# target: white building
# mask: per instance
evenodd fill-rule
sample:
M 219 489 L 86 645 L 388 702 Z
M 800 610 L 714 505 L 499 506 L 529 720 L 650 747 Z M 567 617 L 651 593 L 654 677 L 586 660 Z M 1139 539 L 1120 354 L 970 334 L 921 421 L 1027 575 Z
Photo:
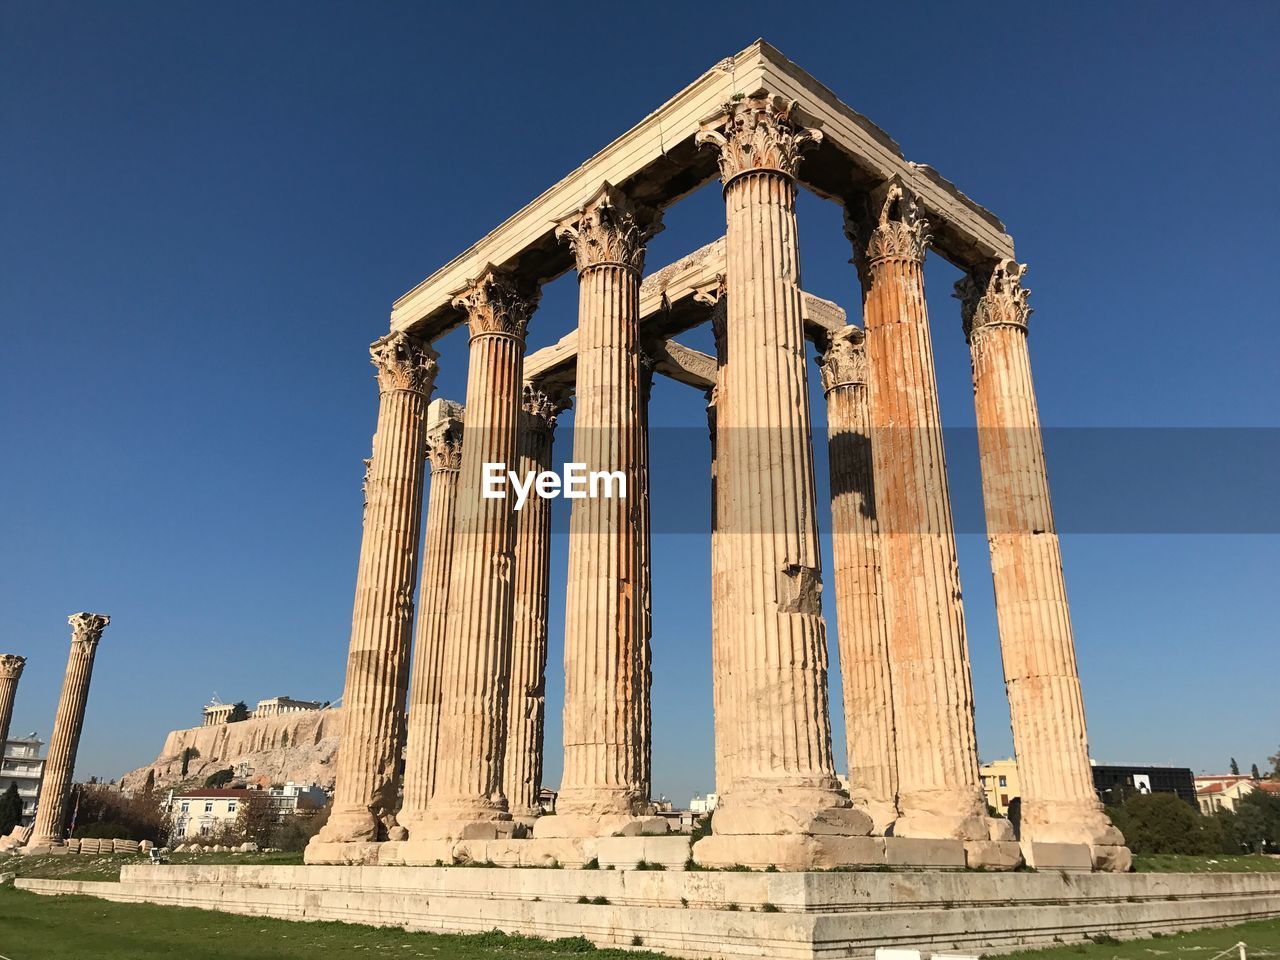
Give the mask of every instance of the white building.
M 213 835 L 235 826 L 242 807 L 251 797 L 264 796 L 271 802 L 274 820 L 279 823 L 287 817 L 302 811 L 320 809 L 327 801 L 327 794 L 317 786 L 289 782 L 280 787 L 272 787 L 266 790 L 245 788 L 201 788 L 170 797 L 166 806 L 175 826 L 170 840 L 176 842 L 182 838 Z
M 4 743 L 0 765 L 0 793 L 6 792 L 10 785 L 16 783 L 23 804 L 22 825 L 30 825 L 33 821 L 46 759 L 40 756 L 44 743 L 34 732 L 25 737 L 14 738 Z
M 690 812 L 697 816 L 709 814 L 715 810 L 718 803 L 718 794 L 714 793 L 709 793 L 704 797 L 695 795 L 691 800 L 689 808 Z

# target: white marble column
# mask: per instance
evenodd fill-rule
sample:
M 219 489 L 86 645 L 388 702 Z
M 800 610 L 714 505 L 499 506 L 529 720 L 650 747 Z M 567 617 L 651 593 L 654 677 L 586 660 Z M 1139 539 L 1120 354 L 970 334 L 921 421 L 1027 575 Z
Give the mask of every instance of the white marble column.
M 1027 345 L 1028 291 L 1020 285 L 1026 266 L 1007 259 L 967 277 L 957 285 L 972 361 L 984 500 L 1001 646 L 1021 788 L 1020 836 L 1029 861 L 1034 862 L 1033 842 L 1089 844 L 1098 868 L 1126 870 L 1132 862 L 1120 833 L 1108 820 L 1096 796 L 1088 753 L 1084 709 L 1060 552 L 1049 492 L 1042 437 Z
M 408 715 L 403 801 L 397 822 L 412 834 L 424 821 L 434 788 L 441 698 L 440 682 L 447 618 L 449 583 L 454 545 L 454 517 L 463 438 L 463 407 L 439 398 L 429 405 L 425 448 L 430 474 L 421 577 L 419 587 Z
M 533 494 L 516 516 L 516 552 L 512 636 L 512 659 L 509 690 L 507 740 L 504 768 L 504 790 L 511 814 L 516 818 L 530 823 L 541 814 L 539 795 L 542 783 L 544 750 L 545 688 L 547 656 L 552 500 Z M 517 443 L 519 474 L 524 475 L 554 470 L 552 455 L 557 414 L 568 406 L 568 399 L 556 389 L 525 383 Z
M 570 525 L 565 635 L 564 771 L 555 818 L 545 818 L 535 827 L 536 836 L 610 836 L 625 829 L 666 830 L 666 821 L 650 816 L 648 699 L 649 689 L 644 537 L 647 532 L 644 399 L 639 342 L 639 289 L 646 239 L 657 229 L 656 213 L 636 207 L 619 191 L 606 183 L 581 210 L 560 224 L 559 234 L 573 246 L 579 277 L 578 349 L 573 458 L 588 470 L 618 473 L 626 480 L 625 496 L 589 496 L 572 501 Z
M 37 853 L 43 848 L 62 845 L 67 823 L 74 768 L 86 710 L 88 694 L 97 647 L 110 617 L 81 611 L 68 617 L 72 632 L 71 646 L 60 699 L 48 750 L 33 829 L 25 852 Z
M 726 659 L 731 662 L 735 758 L 733 780 L 712 817 L 714 835 L 695 845 L 694 858 L 707 865 L 772 863 L 792 868 L 813 865 L 814 836 L 866 835 L 871 819 L 853 807 L 835 777 L 830 735 L 825 628 L 820 608 L 821 582 L 795 209 L 795 173 L 801 149 L 819 137 L 796 122 L 795 106 L 761 91 L 726 106 L 725 114 L 705 127 L 698 140 L 718 148 L 727 214 L 724 362 L 718 379 L 728 402 L 716 410 L 717 551 L 724 551 L 723 609 Z
M 1006 821 L 989 820 L 979 778 L 971 679 L 935 375 L 924 289 L 923 268 L 929 237 L 915 197 L 895 179 L 874 193 L 866 210 L 850 214 L 849 227 L 863 289 L 876 511 L 879 527 L 897 748 L 899 819 L 893 827 L 894 836 L 979 841 L 1012 838 Z
M 379 388 L 379 413 L 371 460 L 366 476 L 366 503 L 342 711 L 342 726 L 332 814 L 312 844 L 393 839 L 403 834 L 395 819 L 399 789 L 399 767 L 404 740 L 404 716 L 424 480 L 425 415 L 436 372 L 436 354 L 420 339 L 399 331 L 377 340 L 369 347 Z
M 833 552 L 833 575 L 838 623 L 838 644 L 841 666 L 850 794 L 856 807 L 869 813 L 877 833 L 884 833 L 897 818 L 897 763 L 882 576 L 875 509 L 870 427 L 866 382 L 866 359 L 863 330 L 851 325 L 828 338 L 818 359 L 827 406 Z
M 470 334 L 465 433 L 455 509 L 454 550 L 449 587 L 448 620 L 441 674 L 441 708 L 434 792 L 424 824 L 410 838 L 416 840 L 484 839 L 511 836 L 515 829 L 503 790 L 503 766 L 507 726 L 507 704 L 511 657 L 515 527 L 512 497 L 484 498 L 485 464 L 515 465 L 526 327 L 538 297 L 510 276 L 490 267 L 455 300 L 456 307 L 466 313 Z

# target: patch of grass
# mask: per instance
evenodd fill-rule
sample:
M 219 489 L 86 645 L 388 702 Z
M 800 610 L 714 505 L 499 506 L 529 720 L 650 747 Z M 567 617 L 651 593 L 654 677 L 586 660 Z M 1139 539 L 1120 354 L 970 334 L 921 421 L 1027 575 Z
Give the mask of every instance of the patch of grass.
M 79 855 L 67 854 L 35 857 L 18 856 L 0 857 L 0 873 L 13 873 L 20 877 L 90 881 L 115 881 L 119 879 L 121 868 L 126 865 L 149 863 L 146 857 L 134 854 Z M 175 865 L 267 864 L 276 865 L 302 865 L 302 853 L 253 853 L 235 854 L 225 852 L 204 854 L 166 854 L 166 862 Z
M 594 857 L 583 865 L 582 869 L 587 870 L 599 870 L 600 866 L 598 858 Z
M 1151 949 L 1154 938 L 1117 941 L 1109 934 L 1098 934 L 1091 938 L 1094 943 L 1074 944 L 1037 950 L 1027 950 L 1003 955 L 1001 960 L 1107 960 L 1151 960 L 1153 953 L 1168 954 L 1172 957 L 1210 957 L 1243 941 L 1250 957 L 1274 956 L 1280 952 L 1280 919 L 1268 919 L 1229 927 L 1200 930 L 1161 936 L 1159 950 Z
M 666 960 L 662 954 L 617 949 L 598 950 L 582 937 L 551 941 L 492 932 L 475 935 L 444 935 L 323 921 L 304 923 L 147 904 L 118 904 L 80 896 L 44 897 L 7 887 L 0 888 L 0 940 L 4 955 L 25 960 L 65 960 L 82 957 L 97 960 L 171 960 L 312 960 L 316 957 L 382 956 L 415 960 L 420 957 L 450 960 L 554 960 L 577 957 L 586 960 Z
M 650 862 L 645 860 L 641 860 L 636 864 L 635 869 L 639 871 L 666 871 L 666 866 L 660 863 Z
M 1207 856 L 1199 856 L 1168 854 L 1152 855 L 1134 855 L 1134 872 L 1157 873 L 1255 872 L 1280 872 L 1280 858 L 1257 855 L 1241 855 L 1223 854 Z
M 760 908 L 761 912 L 766 913 L 775 913 L 780 912 L 779 908 L 772 903 L 766 901 Z

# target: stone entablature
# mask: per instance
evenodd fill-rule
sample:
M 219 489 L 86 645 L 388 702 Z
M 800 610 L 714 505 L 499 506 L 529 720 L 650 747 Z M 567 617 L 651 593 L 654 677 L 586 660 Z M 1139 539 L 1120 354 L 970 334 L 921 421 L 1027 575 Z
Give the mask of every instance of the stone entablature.
M 285 714 L 319 710 L 325 706 L 324 702 L 296 700 L 286 696 L 280 696 L 259 701 L 252 715 L 255 719 L 276 716 Z

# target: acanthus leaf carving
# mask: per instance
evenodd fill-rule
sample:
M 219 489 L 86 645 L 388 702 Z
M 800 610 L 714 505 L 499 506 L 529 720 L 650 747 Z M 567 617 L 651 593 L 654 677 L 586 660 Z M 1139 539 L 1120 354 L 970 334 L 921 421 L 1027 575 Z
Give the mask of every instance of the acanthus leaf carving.
M 976 331 L 993 326 L 1011 326 L 1026 330 L 1029 317 L 1033 311 L 1028 302 L 1030 290 L 1020 285 L 1028 267 L 1011 259 L 998 260 L 985 278 L 979 273 L 970 273 L 956 283 L 954 297 L 960 300 L 965 336 L 970 339 Z
M 523 340 L 530 319 L 540 297 L 538 292 L 526 292 L 512 275 L 488 265 L 477 279 L 469 280 L 467 287 L 452 300 L 453 306 L 466 313 L 471 338 L 485 335 L 498 335 Z
M 87 612 L 78 612 L 68 617 L 68 622 L 72 628 L 72 642 L 93 645 L 98 643 L 105 628 L 110 622 L 110 616 Z
M 373 342 L 370 346 L 371 363 L 376 367 L 375 375 L 381 392 L 401 390 L 420 393 L 426 395 L 431 391 L 438 368 L 437 364 L 438 354 L 424 341 L 406 332 L 398 331 L 389 334 Z
M 458 472 L 461 466 L 464 423 L 460 417 L 451 416 L 441 420 L 428 429 L 425 444 L 425 452 L 433 475 L 447 471 Z
M 549 433 L 554 430 L 559 413 L 568 408 L 572 404 L 568 394 L 563 390 L 539 383 L 526 383 L 523 388 L 521 409 L 522 409 L 524 429 Z
M 865 335 L 862 329 L 852 324 L 828 336 L 824 349 L 817 357 L 824 395 L 839 387 L 866 383 L 867 373 L 867 360 L 865 348 Z
M 774 171 L 795 178 L 803 151 L 821 143 L 823 135 L 820 130 L 803 127 L 797 121 L 797 103 L 761 90 L 725 104 L 722 114 L 705 124 L 694 138 L 699 146 L 710 145 L 717 148 L 722 181 L 726 188 L 732 180 L 742 174 L 754 171 Z
M 847 235 L 855 247 L 854 262 L 864 283 L 870 282 L 869 268 L 878 263 L 891 260 L 904 260 L 923 263 L 932 238 L 928 230 L 930 222 L 924 218 L 917 196 L 896 176 L 872 193 L 861 216 L 846 210 L 845 226 Z
M 21 677 L 26 661 L 25 657 L 19 655 L 7 654 L 0 654 L 0 678 L 16 680 Z
M 634 203 L 616 187 L 606 182 L 589 201 L 572 216 L 558 223 L 555 230 L 556 237 L 569 244 L 574 253 L 579 274 L 593 267 L 605 265 L 615 265 L 627 268 L 639 275 L 643 271 L 646 242 L 661 229 L 661 220 L 657 211 Z

